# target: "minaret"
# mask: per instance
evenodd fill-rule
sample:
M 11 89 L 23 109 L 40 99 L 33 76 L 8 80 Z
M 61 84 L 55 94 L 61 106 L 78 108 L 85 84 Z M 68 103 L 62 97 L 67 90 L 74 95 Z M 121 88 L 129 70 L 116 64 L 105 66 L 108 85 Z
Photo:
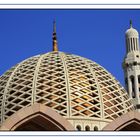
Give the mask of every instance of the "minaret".
M 57 52 L 58 50 L 57 40 L 56 33 L 56 23 L 54 19 L 53 26 L 53 39 L 52 37 L 53 41 L 53 51 Z
M 140 110 L 140 58 L 139 41 L 139 35 L 137 30 L 133 28 L 131 19 L 130 21 L 130 28 L 126 31 L 125 35 L 126 41 L 126 55 L 123 62 L 123 66 L 125 78 L 125 82 L 126 88 L 130 97 L 131 98 L 132 98 L 134 105 L 139 112 Z

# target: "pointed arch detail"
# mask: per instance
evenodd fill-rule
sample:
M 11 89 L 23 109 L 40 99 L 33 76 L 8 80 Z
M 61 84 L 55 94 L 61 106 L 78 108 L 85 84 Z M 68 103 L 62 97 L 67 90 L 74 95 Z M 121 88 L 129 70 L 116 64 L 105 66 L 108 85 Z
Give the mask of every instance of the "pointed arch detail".
M 129 112 L 121 116 L 113 121 L 103 128 L 103 131 L 135 131 L 140 130 L 140 112 L 136 111 L 133 111 Z
M 0 130 L 12 131 L 25 130 L 39 130 L 43 131 L 41 130 L 61 131 L 65 131 L 74 130 L 74 128 L 71 124 L 71 123 L 67 121 L 64 117 L 60 115 L 56 112 L 50 108 L 42 104 L 36 103 L 31 106 L 23 108 L 18 111 L 11 116 L 1 125 Z

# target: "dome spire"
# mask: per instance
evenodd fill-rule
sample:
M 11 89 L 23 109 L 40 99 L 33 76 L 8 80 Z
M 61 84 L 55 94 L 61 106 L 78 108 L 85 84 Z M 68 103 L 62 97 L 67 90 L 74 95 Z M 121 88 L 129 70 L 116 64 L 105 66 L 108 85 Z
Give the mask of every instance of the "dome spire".
M 57 39 L 56 34 L 56 23 L 54 19 L 53 24 L 53 51 L 58 51 Z
M 132 28 L 132 20 L 130 20 L 130 28 Z

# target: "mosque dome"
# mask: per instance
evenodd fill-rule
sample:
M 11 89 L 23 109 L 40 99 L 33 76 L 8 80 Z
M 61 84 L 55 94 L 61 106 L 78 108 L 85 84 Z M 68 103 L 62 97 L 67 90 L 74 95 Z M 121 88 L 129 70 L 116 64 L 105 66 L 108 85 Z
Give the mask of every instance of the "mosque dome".
M 109 122 L 115 119 L 128 111 L 133 110 L 133 106 L 124 89 L 116 79 L 108 72 L 102 67 L 96 63 L 88 59 L 75 55 L 61 52 L 57 51 L 58 52 L 53 51 L 48 53 L 40 55 L 35 56 L 27 59 L 13 67 L 5 73 L 0 77 L 0 109 L 1 123 L 6 119 L 19 110 L 26 106 L 30 106 L 35 103 L 43 104 L 51 108 L 63 116 L 72 123 L 77 120 L 78 121 L 83 119 L 88 121 L 95 120 L 99 122 Z

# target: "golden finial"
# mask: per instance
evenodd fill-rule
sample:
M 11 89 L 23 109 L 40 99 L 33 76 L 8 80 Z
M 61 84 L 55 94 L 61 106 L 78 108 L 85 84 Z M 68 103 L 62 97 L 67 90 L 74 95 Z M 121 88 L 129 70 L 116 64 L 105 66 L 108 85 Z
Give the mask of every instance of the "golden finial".
M 56 23 L 54 19 L 53 26 L 53 51 L 58 51 L 57 39 L 56 34 Z

